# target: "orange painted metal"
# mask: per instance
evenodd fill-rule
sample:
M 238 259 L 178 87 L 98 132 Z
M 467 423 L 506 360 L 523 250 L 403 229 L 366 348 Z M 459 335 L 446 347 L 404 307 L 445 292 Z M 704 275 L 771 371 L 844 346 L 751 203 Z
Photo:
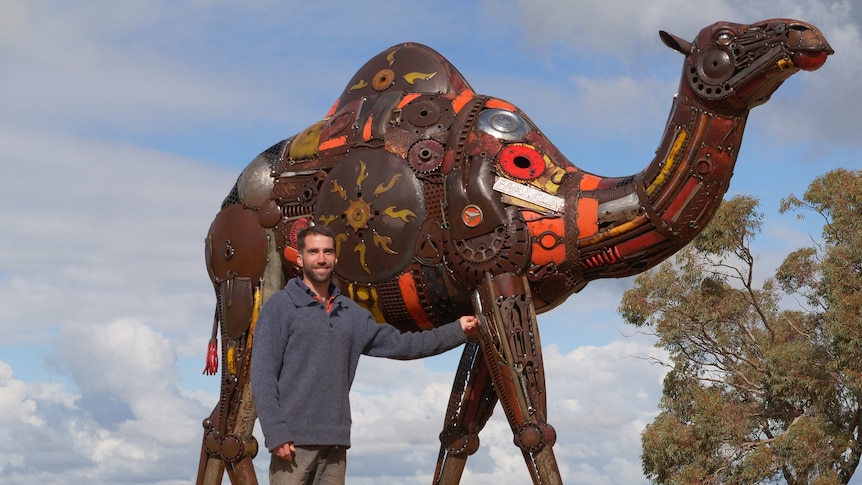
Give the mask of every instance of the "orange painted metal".
M 429 329 L 434 327 L 434 325 L 427 316 L 419 300 L 419 296 L 415 281 L 410 274 L 404 273 L 398 279 L 402 297 L 409 313 L 418 327 L 422 329 Z

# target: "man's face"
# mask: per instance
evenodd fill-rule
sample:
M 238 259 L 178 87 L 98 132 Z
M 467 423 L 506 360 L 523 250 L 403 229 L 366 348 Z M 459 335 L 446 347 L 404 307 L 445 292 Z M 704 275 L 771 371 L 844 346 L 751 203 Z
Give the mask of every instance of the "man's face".
M 297 261 L 302 268 L 305 278 L 316 283 L 328 283 L 331 279 L 337 259 L 335 253 L 334 242 L 332 238 L 322 235 L 312 234 L 305 237 L 305 246 L 301 253 L 297 256 Z

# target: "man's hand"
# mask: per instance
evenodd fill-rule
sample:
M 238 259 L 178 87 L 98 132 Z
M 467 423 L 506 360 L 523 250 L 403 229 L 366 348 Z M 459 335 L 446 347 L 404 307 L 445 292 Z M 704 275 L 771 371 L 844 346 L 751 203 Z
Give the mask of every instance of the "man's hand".
M 469 315 L 460 317 L 459 321 L 462 329 L 467 337 L 478 335 L 479 329 L 479 322 L 476 316 Z
M 293 442 L 288 442 L 280 445 L 273 449 L 272 453 L 284 460 L 289 462 L 293 461 L 295 454 L 296 449 Z

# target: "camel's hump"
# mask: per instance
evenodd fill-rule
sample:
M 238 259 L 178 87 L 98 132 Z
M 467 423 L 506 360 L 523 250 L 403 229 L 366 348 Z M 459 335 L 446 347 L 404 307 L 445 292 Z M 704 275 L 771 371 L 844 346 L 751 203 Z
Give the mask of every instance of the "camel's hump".
M 434 94 L 458 93 L 466 89 L 472 89 L 464 77 L 448 60 L 435 50 L 419 43 L 407 42 L 390 47 L 373 57 L 362 66 L 348 83 L 334 107 L 334 111 L 360 98 L 371 98 L 387 92 Z

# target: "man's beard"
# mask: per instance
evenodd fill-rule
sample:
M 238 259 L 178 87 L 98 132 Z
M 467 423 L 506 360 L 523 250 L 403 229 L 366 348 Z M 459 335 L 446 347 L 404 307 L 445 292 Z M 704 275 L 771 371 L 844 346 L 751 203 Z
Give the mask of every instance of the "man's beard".
M 306 278 L 313 282 L 318 283 L 327 283 L 331 280 L 334 269 L 333 267 L 328 267 L 326 273 L 322 274 L 315 272 L 315 268 L 316 269 L 322 268 L 319 266 L 303 266 L 303 272 Z

